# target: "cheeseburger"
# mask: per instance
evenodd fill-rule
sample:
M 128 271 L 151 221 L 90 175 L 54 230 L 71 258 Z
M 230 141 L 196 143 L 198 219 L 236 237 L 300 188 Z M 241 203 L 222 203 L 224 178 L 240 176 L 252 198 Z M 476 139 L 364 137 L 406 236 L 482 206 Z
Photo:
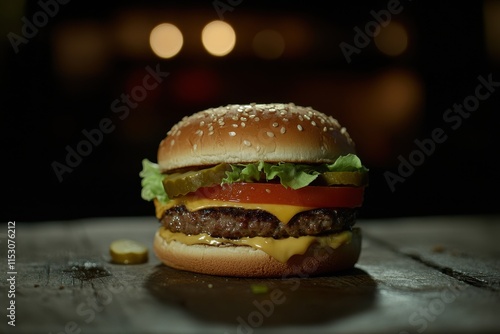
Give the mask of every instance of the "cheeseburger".
M 159 145 L 157 164 L 143 159 L 142 182 L 142 197 L 146 200 L 153 200 L 161 226 L 154 237 L 154 250 L 157 257 L 168 266 L 182 270 L 215 275 L 249 277 L 283 277 L 297 275 L 318 275 L 352 268 L 360 257 L 361 235 L 359 228 L 354 227 L 357 213 L 363 201 L 364 188 L 367 184 L 367 170 L 355 154 L 354 144 L 346 130 L 332 117 L 308 107 L 277 103 L 268 104 L 228 105 L 199 112 L 184 118 L 171 129 Z

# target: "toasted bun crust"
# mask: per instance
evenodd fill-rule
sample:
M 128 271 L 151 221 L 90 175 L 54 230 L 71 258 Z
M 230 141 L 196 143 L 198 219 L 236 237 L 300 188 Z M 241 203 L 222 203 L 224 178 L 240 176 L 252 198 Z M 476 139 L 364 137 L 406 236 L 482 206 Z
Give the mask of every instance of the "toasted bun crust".
M 201 111 L 183 119 L 173 127 L 159 145 L 157 160 L 162 171 L 166 172 L 187 167 L 213 165 L 221 163 L 244 163 L 260 161 L 275 162 L 332 163 L 341 155 L 355 153 L 354 144 L 345 128 L 340 126 L 337 120 L 311 108 L 297 106 L 292 103 L 286 104 L 275 103 L 267 104 L 231 105 Z
M 313 244 L 304 255 L 293 255 L 286 263 L 281 263 L 261 250 L 257 250 L 247 246 L 234 246 L 222 247 L 199 245 L 188 245 L 175 241 L 167 243 L 157 231 L 154 240 L 154 250 L 156 255 L 164 264 L 177 269 L 206 274 L 224 276 L 249 277 L 287 277 L 300 275 L 315 276 L 335 272 L 352 268 L 358 260 L 361 249 L 361 234 L 360 229 L 356 227 L 353 231 L 351 242 L 343 245 L 333 250 L 329 248 L 322 248 Z

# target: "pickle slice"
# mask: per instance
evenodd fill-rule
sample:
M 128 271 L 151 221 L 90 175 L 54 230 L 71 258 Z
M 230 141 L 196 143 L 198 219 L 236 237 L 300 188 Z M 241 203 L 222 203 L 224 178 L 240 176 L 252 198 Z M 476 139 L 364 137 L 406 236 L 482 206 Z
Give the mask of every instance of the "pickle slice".
M 226 176 L 225 171 L 231 171 L 230 164 L 223 163 L 213 167 L 195 171 L 190 171 L 183 173 L 176 173 L 168 175 L 164 178 L 163 183 L 164 188 L 169 198 L 175 198 L 173 197 L 184 195 L 190 192 L 193 192 L 202 187 L 206 187 L 220 184 Z
M 133 240 L 125 239 L 121 239 L 112 242 L 109 249 L 112 260 L 113 263 L 122 264 L 137 264 L 144 263 L 148 261 L 148 250 L 145 246 L 140 243 Z
M 320 174 L 319 179 L 326 183 L 328 185 L 341 185 L 362 186 L 367 185 L 368 181 L 368 174 L 363 172 L 327 172 Z

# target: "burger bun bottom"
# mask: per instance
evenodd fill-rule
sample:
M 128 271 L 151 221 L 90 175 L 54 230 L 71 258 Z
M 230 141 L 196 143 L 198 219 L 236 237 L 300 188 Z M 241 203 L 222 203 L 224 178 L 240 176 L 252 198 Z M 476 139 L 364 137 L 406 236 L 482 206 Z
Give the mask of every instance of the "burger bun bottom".
M 168 242 L 160 235 L 159 231 L 155 234 L 153 247 L 156 255 L 163 263 L 170 267 L 191 272 L 222 276 L 249 277 L 267 277 L 316 276 L 346 270 L 352 268 L 358 260 L 361 249 L 361 232 L 358 227 L 352 230 L 352 238 L 350 242 L 342 245 L 335 249 L 322 247 L 316 244 L 311 245 L 303 255 L 294 255 L 285 263 L 280 262 L 264 252 L 248 246 L 230 246 L 222 247 L 203 245 L 189 245 L 176 241 Z

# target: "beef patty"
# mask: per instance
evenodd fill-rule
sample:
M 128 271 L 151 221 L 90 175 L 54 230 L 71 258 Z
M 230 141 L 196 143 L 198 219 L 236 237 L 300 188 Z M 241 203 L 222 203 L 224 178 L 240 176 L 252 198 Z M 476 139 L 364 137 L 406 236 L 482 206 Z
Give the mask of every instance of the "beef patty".
M 185 234 L 196 234 L 205 233 L 215 237 L 234 239 L 245 237 L 271 237 L 275 238 L 296 237 L 307 235 L 320 235 L 340 232 L 346 230 L 350 230 L 356 219 L 356 209 L 331 209 L 327 208 L 305 211 L 297 214 L 286 224 L 281 223 L 277 217 L 263 210 L 251 210 L 240 208 L 229 207 L 207 208 L 191 212 L 183 206 L 176 206 L 164 212 L 161 223 L 169 230 L 173 232 L 181 232 Z

